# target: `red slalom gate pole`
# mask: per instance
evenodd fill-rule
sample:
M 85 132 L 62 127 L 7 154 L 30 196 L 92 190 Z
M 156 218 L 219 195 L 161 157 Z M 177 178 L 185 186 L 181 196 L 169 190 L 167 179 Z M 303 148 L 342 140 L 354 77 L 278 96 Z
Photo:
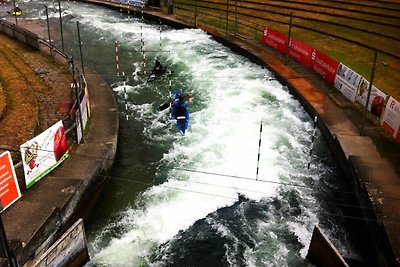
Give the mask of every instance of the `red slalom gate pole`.
M 115 41 L 115 57 L 116 65 L 117 77 L 119 77 L 119 56 L 118 45 L 119 47 L 118 41 Z

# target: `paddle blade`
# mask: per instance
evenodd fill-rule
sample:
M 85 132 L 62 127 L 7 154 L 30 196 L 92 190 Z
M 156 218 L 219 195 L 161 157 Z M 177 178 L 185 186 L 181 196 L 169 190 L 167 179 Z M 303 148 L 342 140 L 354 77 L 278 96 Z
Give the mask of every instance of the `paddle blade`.
M 170 104 L 169 103 L 165 103 L 159 106 L 159 111 L 162 111 L 170 107 Z

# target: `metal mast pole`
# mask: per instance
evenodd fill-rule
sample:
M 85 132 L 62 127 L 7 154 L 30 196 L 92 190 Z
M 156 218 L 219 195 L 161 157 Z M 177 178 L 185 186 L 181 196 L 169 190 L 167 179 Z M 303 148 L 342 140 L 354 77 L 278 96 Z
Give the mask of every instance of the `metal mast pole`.
M 286 58 L 285 65 L 289 64 L 288 63 L 289 52 L 290 46 L 291 31 L 292 25 L 292 12 L 290 12 L 290 18 L 289 25 L 288 38 L 286 52 Z
M 4 253 L 8 261 L 10 267 L 18 267 L 18 265 L 11 252 L 9 247 L 8 242 L 5 231 L 3 222 L 1 216 L 0 217 L 0 239 L 1 245 L 4 250 Z M 0 213 L 4 212 L 3 211 L 3 205 L 0 199 Z
M 58 0 L 59 9 L 59 13 L 60 27 L 61 38 L 62 48 L 63 53 L 64 51 L 64 44 L 63 31 L 62 22 L 61 7 L 60 0 Z
M 363 136 L 364 134 L 364 128 L 366 113 L 367 113 L 370 96 L 373 82 L 375 70 L 376 65 L 377 57 L 378 52 L 376 51 L 375 50 L 374 57 L 373 66 L 372 68 L 370 81 L 368 91 L 366 103 L 364 111 L 364 115 L 362 120 L 361 131 L 360 135 Z
M 82 51 L 82 45 L 81 41 L 80 34 L 79 22 L 77 20 L 77 26 L 78 36 L 78 40 L 79 44 L 78 44 L 80 52 L 81 63 L 82 71 L 83 75 L 85 75 L 84 68 L 83 58 Z
M 13 5 L 14 9 L 13 14 L 14 12 L 15 21 L 16 25 L 18 25 L 17 16 L 15 11 L 16 9 L 16 5 L 15 0 L 13 0 Z
M 45 5 L 46 21 L 47 21 L 48 37 L 49 40 L 48 41 L 50 45 L 50 53 L 53 57 L 52 41 L 51 40 L 50 29 L 49 20 L 48 13 L 48 9 L 47 5 Z

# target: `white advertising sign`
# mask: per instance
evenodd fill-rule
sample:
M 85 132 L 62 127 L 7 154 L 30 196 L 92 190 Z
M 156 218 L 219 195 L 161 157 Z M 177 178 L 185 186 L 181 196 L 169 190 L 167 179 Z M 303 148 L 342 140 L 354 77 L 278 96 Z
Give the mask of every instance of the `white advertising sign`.
M 362 78 L 362 76 L 361 76 L 349 68 L 345 65 L 341 63 L 340 63 L 337 71 L 334 83 L 335 88 L 339 90 L 342 94 L 352 101 L 354 102 L 356 97 L 357 89 L 359 85 Z
M 367 109 L 368 110 L 375 116 L 379 118 L 381 117 L 384 107 L 385 102 L 387 95 L 385 94 L 373 85 L 372 84 L 371 91 L 369 101 Z M 370 83 L 364 78 L 363 78 L 360 84 L 359 89 L 357 93 L 356 100 L 358 102 L 365 107 L 368 95 L 368 91 Z
M 68 150 L 66 138 L 62 121 L 59 121 L 51 127 L 34 138 L 21 145 L 20 147 L 25 177 L 26 188 L 30 187 L 46 175 L 55 168 L 68 157 Z
M 400 102 L 399 102 L 392 97 L 390 97 L 386 105 L 386 107 L 382 118 L 381 123 L 384 129 L 395 138 L 400 141 Z
M 80 110 L 82 111 L 82 117 L 83 129 L 85 129 L 88 119 L 88 107 L 87 102 L 88 104 L 87 98 L 84 96 L 82 99 L 80 106 Z M 79 113 L 80 115 L 79 110 L 77 110 L 75 116 L 76 122 L 77 128 L 76 126 L 77 136 L 77 143 L 79 144 L 82 138 L 82 131 L 81 127 Z

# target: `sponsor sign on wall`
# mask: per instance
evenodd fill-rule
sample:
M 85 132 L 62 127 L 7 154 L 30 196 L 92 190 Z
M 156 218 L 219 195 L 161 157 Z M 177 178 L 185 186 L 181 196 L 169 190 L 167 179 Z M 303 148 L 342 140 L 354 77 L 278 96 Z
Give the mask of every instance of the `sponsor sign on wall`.
M 86 96 L 86 95 L 81 99 L 80 109 L 82 112 L 82 117 L 83 129 L 85 129 L 88 119 L 88 107 L 87 103 L 88 103 Z M 80 116 L 80 112 L 81 111 L 77 110 L 75 116 L 76 122 L 77 128 L 76 126 L 77 136 L 77 142 L 78 144 L 81 142 L 82 136 L 82 132 L 80 120 L 79 114 Z
M 362 76 L 355 72 L 351 69 L 342 63 L 340 63 L 337 72 L 334 83 L 335 88 L 339 90 L 342 94 L 352 101 L 356 101 L 355 100 L 357 93 L 358 88 L 362 79 Z
M 400 141 L 400 102 L 399 102 L 392 97 L 390 97 L 386 105 L 386 107 L 384 111 L 384 114 L 381 120 L 381 123 L 383 127 L 387 132 L 398 140 Z
M 314 49 L 314 48 L 306 44 L 301 42 L 294 38 L 290 38 L 290 42 L 289 53 L 290 56 L 302 64 L 306 66 L 310 66 L 311 55 Z
M 264 30 L 263 36 L 262 38 L 262 42 L 276 49 L 281 53 L 285 53 L 287 48 L 287 44 L 288 40 L 287 36 L 281 33 L 270 28 L 266 27 Z
M 30 187 L 46 175 L 55 168 L 68 157 L 68 150 L 66 138 L 62 121 L 61 120 L 39 135 L 23 144 L 20 149 L 22 158 L 24 172 L 25 176 L 26 188 Z
M 323 53 L 315 49 L 314 49 L 311 55 L 310 67 L 319 74 L 327 81 L 330 83 L 333 83 L 335 79 L 336 75 L 336 71 L 339 65 L 339 63 L 335 60 L 331 58 Z
M 85 97 L 84 95 L 86 102 L 87 109 L 88 115 L 89 118 L 91 115 L 91 110 L 90 101 L 89 94 L 87 86 L 87 84 L 84 89 L 85 93 Z
M 371 91 L 369 101 L 367 109 L 368 110 L 375 116 L 379 118 L 381 117 L 384 107 L 385 102 L 387 95 L 378 89 L 373 85 L 372 84 Z M 368 91 L 370 83 L 364 78 L 363 78 L 360 84 L 357 94 L 356 101 L 358 102 L 365 107 L 368 95 Z
M 0 199 L 4 210 L 16 201 L 21 197 L 20 189 L 18 183 L 10 152 L 6 151 L 0 155 Z

